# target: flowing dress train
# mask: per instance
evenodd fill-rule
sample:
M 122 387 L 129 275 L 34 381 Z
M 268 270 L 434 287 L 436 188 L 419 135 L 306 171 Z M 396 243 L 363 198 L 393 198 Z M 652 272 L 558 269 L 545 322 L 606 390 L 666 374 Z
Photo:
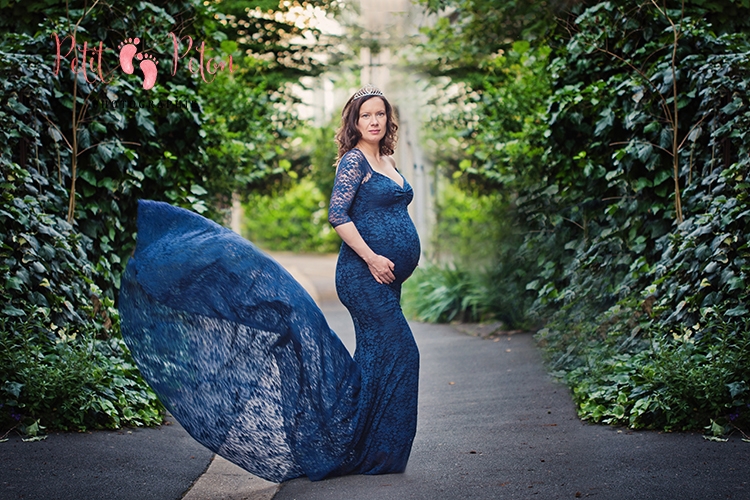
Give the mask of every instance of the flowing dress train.
M 352 149 L 340 163 L 331 203 L 331 221 L 334 225 L 352 220 L 372 249 L 394 261 L 397 281 L 389 285 L 377 284 L 362 260 L 343 243 L 335 275 L 339 296 L 352 315 L 358 343 L 353 359 L 330 327 L 313 299 L 280 265 L 237 234 L 194 213 L 161 202 L 139 201 L 137 246 L 123 276 L 119 304 L 123 336 L 141 371 L 167 408 L 197 441 L 259 477 L 278 482 L 304 475 L 313 480 L 353 473 L 375 474 L 404 471 L 416 430 L 419 352 L 399 304 L 401 283 L 412 273 L 419 259 L 419 241 L 406 209 L 414 194 L 405 179 L 402 185 L 371 169 L 361 152 Z

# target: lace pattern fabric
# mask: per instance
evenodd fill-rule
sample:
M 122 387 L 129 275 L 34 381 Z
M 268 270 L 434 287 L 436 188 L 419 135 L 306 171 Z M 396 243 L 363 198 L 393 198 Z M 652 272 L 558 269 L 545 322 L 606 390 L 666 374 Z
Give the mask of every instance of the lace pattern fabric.
M 370 179 L 372 172 L 363 153 L 357 149 L 353 149 L 344 155 L 341 159 L 338 166 L 336 176 L 329 207 L 329 221 L 333 227 L 349 222 L 351 222 L 348 212 L 360 185 Z
M 158 202 L 143 201 L 139 203 L 137 247 L 123 277 L 119 304 L 123 336 L 144 376 L 173 415 L 197 441 L 262 478 L 278 482 L 304 475 L 320 480 L 349 458 L 353 436 L 351 417 L 355 411 L 361 376 L 348 351 L 328 326 L 322 313 L 307 292 L 277 263 L 235 233 L 189 211 Z

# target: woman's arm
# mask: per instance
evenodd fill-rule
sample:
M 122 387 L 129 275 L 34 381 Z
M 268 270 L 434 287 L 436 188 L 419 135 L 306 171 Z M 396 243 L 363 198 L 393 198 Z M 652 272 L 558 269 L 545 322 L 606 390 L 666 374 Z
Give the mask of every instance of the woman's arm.
M 393 272 L 395 265 L 391 260 L 381 255 L 376 254 L 367 244 L 361 236 L 353 222 L 348 222 L 337 226 L 334 229 L 344 242 L 361 257 L 368 266 L 370 271 L 377 282 L 383 284 L 389 284 L 395 280 L 395 276 Z

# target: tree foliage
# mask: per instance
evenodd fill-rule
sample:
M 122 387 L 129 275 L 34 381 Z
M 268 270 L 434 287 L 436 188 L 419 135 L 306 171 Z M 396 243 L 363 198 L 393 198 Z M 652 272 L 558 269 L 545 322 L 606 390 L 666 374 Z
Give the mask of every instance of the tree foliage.
M 263 248 L 278 251 L 290 251 L 314 253 L 336 252 L 341 244 L 341 240 L 328 222 L 328 198 L 310 178 L 304 178 L 287 189 L 283 193 L 267 194 L 256 193 L 249 197 L 245 210 L 247 215 L 242 232 L 247 238 Z
M 582 416 L 597 421 L 670 429 L 705 428 L 716 435 L 750 423 L 746 325 L 750 202 L 747 198 L 748 153 L 747 60 L 750 44 L 745 25 L 750 6 L 740 1 L 667 3 L 606 1 L 575 4 L 560 24 L 547 30 L 550 53 L 541 71 L 550 81 L 543 108 L 521 88 L 502 82 L 503 90 L 486 91 L 473 80 L 467 81 L 482 103 L 473 108 L 475 128 L 463 128 L 466 155 L 453 157 L 460 173 L 472 175 L 473 182 L 508 196 L 508 213 L 523 236 L 501 260 L 525 261 L 525 272 L 507 276 L 532 294 L 533 304 L 526 312 L 547 324 L 539 335 L 556 370 L 571 383 Z M 497 106 L 522 108 L 524 118 L 539 117 L 536 127 L 514 127 L 492 111 Z M 500 153 L 508 149 L 502 136 L 519 130 L 519 140 L 530 145 L 521 162 L 510 162 Z M 544 44 L 536 41 L 532 50 L 544 50 Z M 494 82 L 494 74 L 487 72 L 485 82 Z M 516 99 L 527 104 L 505 104 Z

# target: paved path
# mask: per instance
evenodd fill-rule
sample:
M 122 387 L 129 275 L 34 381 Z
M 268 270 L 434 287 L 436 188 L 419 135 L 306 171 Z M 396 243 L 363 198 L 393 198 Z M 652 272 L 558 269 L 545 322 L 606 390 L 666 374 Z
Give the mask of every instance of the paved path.
M 11 435 L 8 442 L 0 443 L 0 499 L 55 500 L 87 500 L 114 499 L 121 500 L 178 499 L 206 469 L 212 456 L 210 451 L 192 439 L 182 427 L 171 419 L 167 419 L 168 424 L 155 428 L 79 433 L 52 433 L 42 442 L 22 442 L 17 435 Z

